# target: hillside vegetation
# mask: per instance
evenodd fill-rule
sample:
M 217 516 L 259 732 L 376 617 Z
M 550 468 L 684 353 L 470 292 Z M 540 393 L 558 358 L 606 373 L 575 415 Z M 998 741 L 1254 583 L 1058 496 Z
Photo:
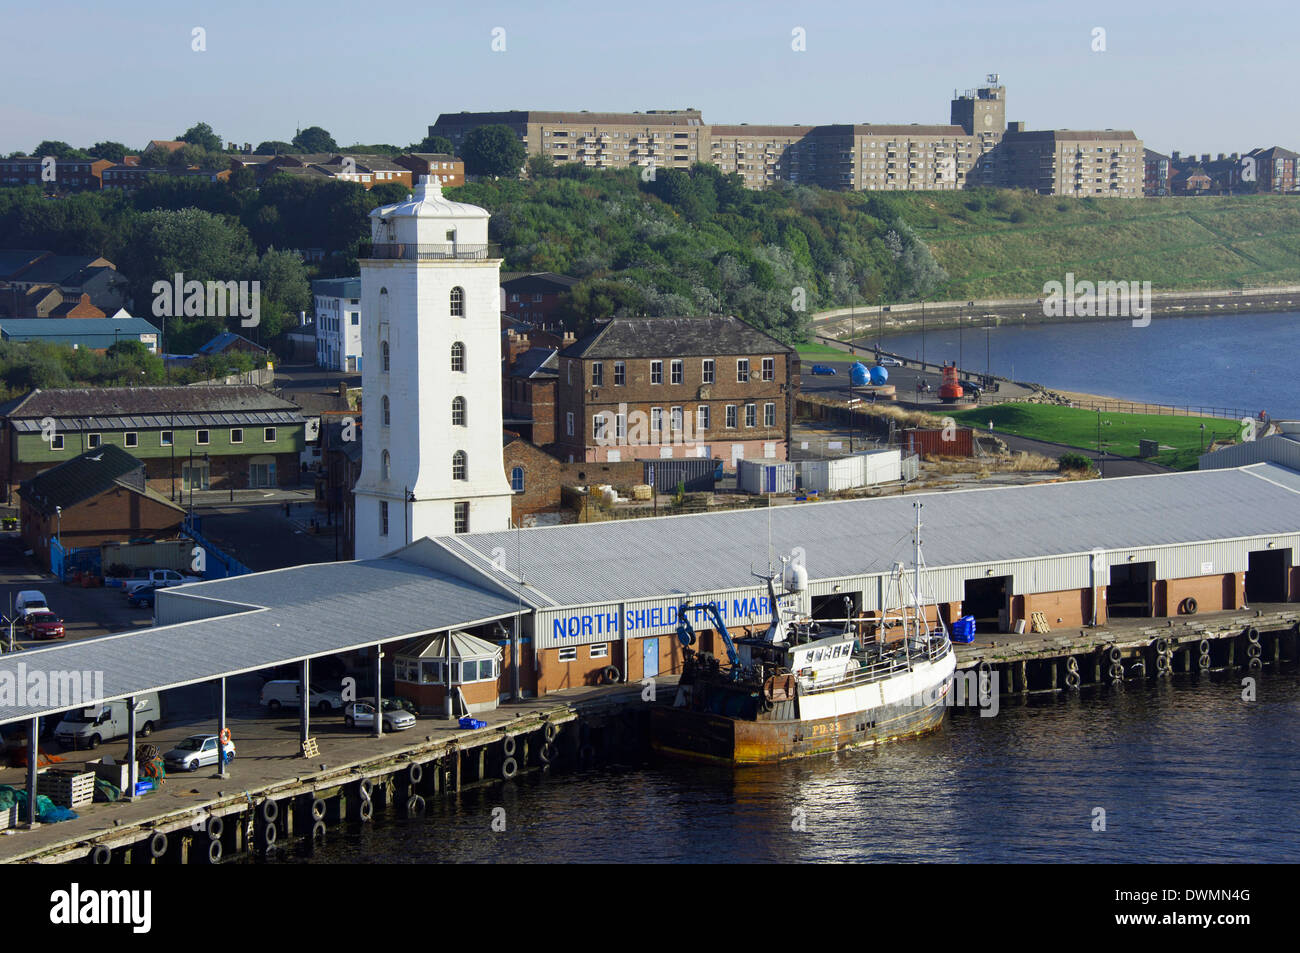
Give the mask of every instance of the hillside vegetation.
M 979 190 L 959 193 L 914 193 L 889 196 L 888 203 L 900 218 L 910 224 L 951 278 L 944 295 L 956 299 L 1042 295 L 1043 284 L 1073 271 L 1077 279 L 1151 281 L 1153 292 L 1195 289 L 1231 289 L 1264 285 L 1300 283 L 1300 197 L 1275 195 L 1117 199 L 1067 199 L 1006 190 Z

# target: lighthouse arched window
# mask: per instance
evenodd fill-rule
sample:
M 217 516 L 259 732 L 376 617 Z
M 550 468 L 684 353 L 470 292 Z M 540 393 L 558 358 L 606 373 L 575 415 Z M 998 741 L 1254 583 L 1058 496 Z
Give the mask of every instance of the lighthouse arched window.
M 455 426 L 466 426 L 466 401 L 462 396 L 456 396 L 452 402 L 452 424 Z
M 382 398 L 382 425 L 386 427 L 391 425 L 390 404 L 390 398 L 385 394 Z
M 450 315 L 454 317 L 465 317 L 464 302 L 464 292 L 463 288 L 459 286 L 454 286 L 450 292 Z
M 388 341 L 381 341 L 381 366 L 384 373 L 390 372 L 390 350 Z
M 386 480 L 390 479 L 391 473 L 391 460 L 389 451 L 383 450 L 381 458 L 381 475 L 382 479 Z
M 454 372 L 462 372 L 465 370 L 464 363 L 465 347 L 462 342 L 455 342 L 451 347 L 451 370 Z
M 455 480 L 467 480 L 467 454 L 463 451 L 456 451 L 452 459 L 452 478 Z

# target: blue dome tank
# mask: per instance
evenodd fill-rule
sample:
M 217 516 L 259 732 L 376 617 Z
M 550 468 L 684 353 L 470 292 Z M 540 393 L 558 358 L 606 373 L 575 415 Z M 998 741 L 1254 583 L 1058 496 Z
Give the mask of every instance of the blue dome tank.
M 870 370 L 870 383 L 877 386 L 883 385 L 888 381 L 889 375 L 887 369 L 882 366 L 873 366 Z
M 860 362 L 856 362 L 851 366 L 850 373 L 851 382 L 852 386 L 866 386 L 871 383 L 871 376 L 870 372 L 866 366 Z

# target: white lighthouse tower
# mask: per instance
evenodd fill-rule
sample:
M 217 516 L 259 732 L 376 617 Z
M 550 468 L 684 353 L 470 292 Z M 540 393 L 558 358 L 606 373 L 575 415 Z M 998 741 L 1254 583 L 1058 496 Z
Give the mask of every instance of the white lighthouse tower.
M 489 256 L 487 211 L 443 198 L 439 183 L 425 176 L 408 201 L 370 212 L 373 252 L 360 262 L 363 355 L 363 461 L 355 492 L 355 546 L 357 559 L 376 558 L 422 537 L 506 529 L 510 526 L 512 494 L 503 467 L 499 292 L 500 259 Z

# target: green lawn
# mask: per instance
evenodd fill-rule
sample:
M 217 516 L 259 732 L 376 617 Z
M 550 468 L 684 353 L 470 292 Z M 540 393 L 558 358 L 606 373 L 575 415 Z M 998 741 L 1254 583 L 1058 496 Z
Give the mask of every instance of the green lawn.
M 1240 435 L 1240 425 L 1228 419 L 1123 413 L 1101 413 L 1101 436 L 1108 453 L 1137 457 L 1139 439 L 1157 440 L 1162 448 L 1152 461 L 1176 469 L 1195 469 L 1202 445 L 1201 424 L 1205 425 L 1204 446 L 1208 447 L 1213 439 Z M 1099 415 L 1096 411 L 1050 405 L 1008 403 L 951 414 L 958 422 L 984 430 L 992 419 L 994 429 L 1021 436 L 1093 450 L 1097 449 Z
M 847 351 L 839 349 L 817 342 L 809 342 L 795 345 L 797 351 L 801 358 L 818 359 L 825 359 L 841 361 L 848 360 L 850 356 Z

